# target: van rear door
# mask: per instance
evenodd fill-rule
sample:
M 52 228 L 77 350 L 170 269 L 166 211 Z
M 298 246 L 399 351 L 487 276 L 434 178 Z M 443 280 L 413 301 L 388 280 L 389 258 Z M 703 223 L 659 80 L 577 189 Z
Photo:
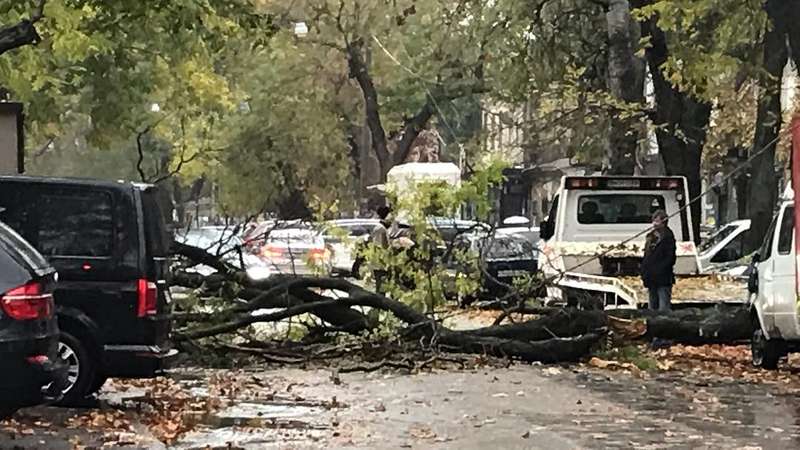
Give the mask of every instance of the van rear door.
M 670 216 L 669 225 L 677 241 L 693 242 L 690 211 L 686 206 L 687 191 L 685 179 L 681 177 L 565 177 L 563 187 L 562 204 L 559 211 L 561 222 L 557 235 L 557 240 L 573 242 L 620 242 L 648 229 L 651 225 L 651 216 L 657 209 L 663 209 Z M 644 234 L 640 240 L 644 242 Z
M 153 321 L 155 328 L 155 345 L 162 345 L 167 341 L 171 328 L 171 321 L 163 318 L 172 312 L 171 300 L 169 292 L 169 271 L 170 261 L 169 257 L 171 240 L 165 223 L 159 190 L 154 186 L 136 187 L 139 194 L 141 209 L 141 218 L 143 241 L 143 255 L 142 262 L 147 281 L 154 284 L 156 288 L 156 312 L 149 318 Z

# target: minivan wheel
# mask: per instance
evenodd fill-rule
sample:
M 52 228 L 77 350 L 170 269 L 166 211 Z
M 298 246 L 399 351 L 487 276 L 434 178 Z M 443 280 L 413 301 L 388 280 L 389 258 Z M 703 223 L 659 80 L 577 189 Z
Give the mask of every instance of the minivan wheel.
M 92 356 L 83 343 L 71 334 L 62 330 L 60 337 L 58 347 L 58 357 L 68 366 L 67 375 L 67 383 L 63 391 L 63 399 L 57 404 L 62 405 L 74 405 L 87 396 L 90 392 L 90 388 L 95 380 L 96 364 Z
M 779 341 L 767 339 L 760 327 L 757 327 L 754 331 L 751 341 L 751 355 L 753 365 L 760 368 L 772 370 L 776 369 L 781 356 L 781 351 Z

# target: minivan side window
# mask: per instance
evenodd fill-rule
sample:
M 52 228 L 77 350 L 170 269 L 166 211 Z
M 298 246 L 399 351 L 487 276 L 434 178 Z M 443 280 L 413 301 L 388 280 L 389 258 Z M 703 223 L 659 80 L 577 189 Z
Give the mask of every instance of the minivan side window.
M 40 198 L 38 236 L 35 237 L 36 246 L 44 256 L 111 257 L 114 239 L 114 226 L 111 197 L 109 193 L 96 191 L 61 189 L 56 189 L 43 193 Z
M 793 241 L 794 229 L 794 207 L 786 207 L 782 217 L 778 243 L 778 253 L 782 255 L 788 255 L 791 251 Z

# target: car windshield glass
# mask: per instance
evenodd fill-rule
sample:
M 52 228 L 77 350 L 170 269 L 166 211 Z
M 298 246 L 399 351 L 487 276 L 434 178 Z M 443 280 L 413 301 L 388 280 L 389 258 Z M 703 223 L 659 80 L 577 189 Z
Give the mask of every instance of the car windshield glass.
M 709 250 L 724 240 L 728 236 L 738 228 L 733 224 L 728 224 L 720 229 L 700 245 L 700 252 L 704 252 Z
M 577 214 L 578 222 L 582 224 L 615 224 L 619 223 L 630 224 L 641 224 L 650 223 L 652 215 L 656 210 L 665 209 L 665 200 L 663 196 L 654 194 L 613 194 L 611 195 L 584 195 L 579 198 Z
M 531 258 L 535 257 L 536 249 L 534 245 L 522 236 L 512 235 L 508 236 L 496 236 L 492 239 L 488 239 L 488 247 L 483 256 L 488 259 L 519 258 Z M 486 245 L 483 241 L 479 241 L 478 245 L 479 249 Z
M 238 246 L 242 245 L 241 240 L 230 231 L 226 231 L 214 229 L 199 229 L 195 230 L 191 230 L 178 237 L 183 243 L 204 249 L 210 253 L 215 254 L 224 254 L 232 251 Z

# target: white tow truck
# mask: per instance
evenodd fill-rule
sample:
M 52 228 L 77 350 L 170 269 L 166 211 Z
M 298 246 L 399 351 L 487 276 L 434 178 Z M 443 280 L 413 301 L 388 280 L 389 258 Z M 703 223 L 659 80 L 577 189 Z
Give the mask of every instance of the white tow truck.
M 680 177 L 568 176 L 562 178 L 560 188 L 552 203 L 550 213 L 541 226 L 540 265 L 546 278 L 550 280 L 546 303 L 551 304 L 570 304 L 588 299 L 607 308 L 638 308 L 647 304 L 648 296 L 639 276 L 640 267 L 647 232 L 651 227 L 651 215 L 655 211 L 663 208 L 670 217 L 668 224 L 676 239 L 676 284 L 673 290 L 673 305 L 698 305 L 723 302 L 744 303 L 748 300 L 745 283 L 730 277 L 715 275 L 703 275 L 694 241 L 686 180 Z

